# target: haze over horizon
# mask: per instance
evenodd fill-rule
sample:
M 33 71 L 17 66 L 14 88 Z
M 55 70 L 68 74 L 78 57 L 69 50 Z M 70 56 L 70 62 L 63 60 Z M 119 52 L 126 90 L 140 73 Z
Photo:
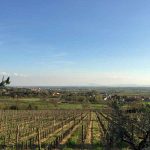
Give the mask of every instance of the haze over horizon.
M 105 86 L 126 85 L 142 85 L 146 86 L 150 85 L 150 41 L 150 1 L 132 0 L 121 1 L 117 0 L 111 1 L 93 0 L 64 0 L 58 1 L 44 0 L 28 0 L 24 1 L 16 0 L 6 0 L 1 2 L 0 7 L 0 79 L 4 75 L 5 77 L 10 76 L 12 81 L 11 85 L 20 86 L 36 86 L 40 85 L 47 86 L 61 86 L 65 85 L 70 86 L 74 85 L 78 86 L 87 85 L 101 85 Z

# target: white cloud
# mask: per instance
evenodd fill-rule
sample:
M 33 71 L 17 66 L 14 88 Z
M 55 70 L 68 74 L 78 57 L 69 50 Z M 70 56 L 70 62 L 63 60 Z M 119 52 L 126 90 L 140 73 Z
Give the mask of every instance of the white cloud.
M 0 75 L 5 76 L 20 77 L 27 77 L 27 75 L 19 73 L 15 73 L 17 72 L 13 73 L 1 72 L 0 71 Z
M 17 76 L 18 76 L 18 73 L 15 73 L 12 75 Z
M 6 72 L 0 72 L 0 75 L 7 76 L 10 74 Z
M 13 72 L 13 76 L 20 77 L 26 77 L 28 76 L 24 74 L 14 73 Z

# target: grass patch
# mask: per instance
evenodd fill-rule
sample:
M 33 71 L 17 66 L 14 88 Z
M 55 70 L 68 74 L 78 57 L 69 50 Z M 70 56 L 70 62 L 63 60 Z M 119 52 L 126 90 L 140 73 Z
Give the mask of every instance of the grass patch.
M 35 107 L 40 110 L 47 109 L 45 110 L 50 109 L 86 109 L 88 108 L 84 107 L 84 104 L 80 103 L 56 103 L 54 104 L 48 101 L 42 100 L 38 98 L 23 98 L 19 99 L 7 98 L 0 98 L 0 109 L 9 109 L 9 107 L 13 106 L 11 105 L 15 105 L 20 109 L 28 109 L 28 106 L 31 105 L 33 109 L 34 107 L 35 109 Z M 102 109 L 100 108 L 105 107 L 105 105 L 101 104 L 88 104 L 90 109 Z

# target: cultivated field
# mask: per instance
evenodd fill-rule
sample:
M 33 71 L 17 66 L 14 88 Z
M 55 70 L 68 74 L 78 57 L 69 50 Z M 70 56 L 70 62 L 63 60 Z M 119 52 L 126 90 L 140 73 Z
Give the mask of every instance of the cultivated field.
M 17 149 L 21 150 L 28 149 L 39 149 L 43 150 L 56 149 L 108 149 L 111 144 L 114 140 L 110 138 L 116 134 L 109 130 L 114 126 L 118 128 L 118 131 L 122 126 L 122 130 L 125 127 L 132 138 L 133 141 L 135 137 L 141 137 L 146 133 L 145 128 L 141 126 L 140 122 L 136 123 L 130 124 L 130 122 L 125 122 L 125 126 L 122 124 L 118 125 L 117 119 L 121 120 L 121 118 L 116 118 L 111 115 L 111 110 L 107 109 L 95 110 L 75 110 L 39 110 L 38 111 L 34 110 L 6 110 L 0 111 L 0 141 L 1 149 L 4 148 L 8 150 Z M 132 149 L 130 146 L 123 142 L 121 142 L 120 149 L 126 148 L 127 149 Z M 135 114 L 133 115 L 129 115 L 128 117 L 133 120 L 139 116 Z
M 101 128 L 98 120 L 98 116 L 96 113 L 89 110 L 84 111 L 80 110 L 53 110 L 29 111 L 25 111 L 19 110 L 21 111 L 6 110 L 8 111 L 0 111 L 0 142 L 1 148 L 14 149 L 50 149 L 59 148 L 64 149 L 69 147 L 75 149 L 80 147 L 81 148 L 90 147 L 94 146 L 96 148 L 100 147 Z

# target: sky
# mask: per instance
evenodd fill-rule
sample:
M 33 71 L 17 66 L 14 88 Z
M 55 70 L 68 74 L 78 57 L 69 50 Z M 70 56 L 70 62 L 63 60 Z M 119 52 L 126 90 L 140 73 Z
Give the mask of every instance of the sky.
M 10 76 L 13 86 L 27 86 L 31 85 L 40 86 L 101 86 L 105 85 L 110 86 L 125 85 L 150 85 L 150 5 L 150 1 L 148 0 L 141 1 L 141 0 L 89 0 L 12 0 L 0 0 L 0 78 Z

